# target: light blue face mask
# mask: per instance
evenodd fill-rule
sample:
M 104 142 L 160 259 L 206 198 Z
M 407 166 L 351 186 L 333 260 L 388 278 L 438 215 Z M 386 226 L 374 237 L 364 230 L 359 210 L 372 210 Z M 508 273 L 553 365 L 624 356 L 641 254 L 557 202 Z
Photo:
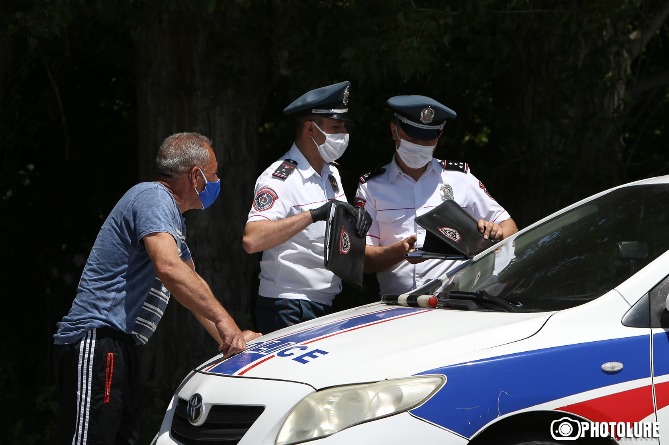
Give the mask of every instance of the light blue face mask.
M 209 182 L 201 169 L 199 169 L 205 181 L 205 187 L 203 191 L 198 193 L 196 188 L 196 192 L 202 204 L 202 209 L 205 209 L 211 206 L 218 196 L 220 191 L 220 178 L 215 182 Z

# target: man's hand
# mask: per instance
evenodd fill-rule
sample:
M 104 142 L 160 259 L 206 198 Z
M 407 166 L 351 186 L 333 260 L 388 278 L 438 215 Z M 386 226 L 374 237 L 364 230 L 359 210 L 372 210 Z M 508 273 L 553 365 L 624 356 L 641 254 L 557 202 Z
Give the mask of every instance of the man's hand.
M 242 333 L 246 342 L 248 342 L 263 335 L 264 334 L 256 332 L 249 330 L 243 330 Z
M 489 239 L 494 241 L 498 241 L 502 240 L 504 235 L 503 230 L 499 225 L 492 222 L 481 219 L 477 222 L 479 232 L 483 234 L 484 239 Z
M 324 221 L 328 219 L 332 205 L 333 205 L 333 201 L 328 201 L 320 207 L 313 209 L 309 210 L 311 214 L 312 220 L 314 222 L 320 221 Z
M 310 209 L 310 211 L 313 222 L 324 221 L 329 217 L 332 205 L 342 206 L 346 209 L 348 214 L 354 218 L 356 222 L 356 230 L 357 236 L 361 238 L 365 236 L 371 225 L 372 221 L 371 215 L 363 208 L 354 207 L 354 206 L 347 202 L 341 201 L 329 201 L 322 206 L 315 209 Z
M 372 221 L 372 217 L 364 208 L 360 207 L 356 207 L 346 202 L 337 202 L 337 205 L 342 205 L 347 211 L 356 221 L 356 233 L 359 238 L 361 238 L 365 236 L 371 225 Z
M 403 255 L 407 253 L 415 250 L 415 243 L 417 239 L 416 235 L 412 235 L 397 243 L 402 247 Z M 427 260 L 424 258 L 406 258 L 406 261 L 412 264 L 420 263 Z
M 219 345 L 219 351 L 223 353 L 225 358 L 230 357 L 246 349 L 246 342 L 258 337 L 260 334 L 250 331 L 241 331 L 236 325 L 227 323 L 224 321 L 218 321 L 215 325 L 223 344 Z
M 414 249 L 417 238 L 416 235 L 411 235 L 401 240 L 386 246 L 379 246 L 365 245 L 365 260 L 364 269 L 365 273 L 374 273 L 383 271 L 395 266 L 402 261 L 406 260 L 412 263 L 424 261 L 422 258 L 411 259 L 406 258 L 406 254 Z

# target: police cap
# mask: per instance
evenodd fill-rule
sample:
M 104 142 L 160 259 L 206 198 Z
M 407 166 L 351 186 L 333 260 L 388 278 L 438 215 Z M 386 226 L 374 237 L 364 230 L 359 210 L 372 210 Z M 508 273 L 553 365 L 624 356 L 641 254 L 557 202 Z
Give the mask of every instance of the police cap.
M 391 97 L 387 102 L 388 106 L 393 110 L 402 130 L 410 136 L 422 140 L 431 140 L 437 138 L 444 127 L 446 120 L 457 116 L 456 112 L 442 104 L 428 97 L 419 95 L 404 95 Z
M 312 114 L 334 119 L 343 120 L 347 119 L 350 82 L 345 81 L 312 90 L 299 97 L 284 109 L 283 114 L 291 116 L 299 116 Z

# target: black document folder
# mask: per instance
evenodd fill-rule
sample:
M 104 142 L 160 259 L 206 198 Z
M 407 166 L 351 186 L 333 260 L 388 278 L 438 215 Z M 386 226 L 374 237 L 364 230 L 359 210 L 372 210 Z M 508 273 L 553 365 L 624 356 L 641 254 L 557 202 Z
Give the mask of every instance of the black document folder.
M 347 282 L 358 288 L 362 287 L 363 281 L 365 238 L 356 236 L 355 220 L 346 209 L 335 201 L 331 209 L 331 213 L 326 223 L 325 242 L 325 267 Z
M 455 249 L 431 232 L 427 230 L 425 240 L 422 247 L 421 247 L 404 255 L 408 258 L 439 259 L 446 260 L 463 260 L 468 258 L 465 254 Z
M 425 243 L 422 248 L 424 258 L 429 253 L 441 255 L 446 259 L 457 259 L 452 257 L 460 255 L 460 259 L 470 258 L 488 248 L 493 244 L 492 240 L 483 238 L 483 234 L 478 231 L 477 221 L 467 213 L 454 200 L 446 200 L 436 207 L 415 219 L 416 223 L 427 230 Z

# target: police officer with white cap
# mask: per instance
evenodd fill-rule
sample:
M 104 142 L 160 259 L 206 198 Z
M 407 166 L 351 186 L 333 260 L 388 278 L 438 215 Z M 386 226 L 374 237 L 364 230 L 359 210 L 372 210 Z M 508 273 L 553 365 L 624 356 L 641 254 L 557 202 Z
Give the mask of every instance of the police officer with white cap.
M 389 126 L 395 145 L 395 153 L 392 161 L 384 167 L 369 173 L 360 178 L 355 200 L 355 206 L 365 208 L 373 218 L 373 222 L 367 234 L 365 257 L 365 271 L 369 273 L 376 272 L 381 295 L 398 295 L 420 287 L 430 280 L 441 276 L 455 265 L 456 261 L 437 260 L 405 259 L 405 254 L 423 245 L 426 231 L 415 223 L 415 218 L 440 204 L 443 200 L 453 199 L 468 213 L 477 220 L 479 230 L 486 239 L 501 240 L 516 232 L 517 226 L 506 210 L 492 198 L 481 181 L 474 176 L 466 163 L 434 159 L 433 154 L 447 119 L 456 118 L 456 112 L 425 95 L 393 96 L 386 102 L 395 115 Z
M 362 208 L 355 208 L 347 202 L 340 176 L 334 161 L 343 155 L 349 140 L 346 124 L 348 109 L 350 82 L 345 81 L 310 91 L 301 96 L 283 110 L 284 114 L 293 118 L 296 123 L 296 139 L 289 151 L 265 170 L 256 181 L 254 199 L 243 234 L 243 247 L 247 253 L 262 252 L 259 292 L 255 310 L 257 329 L 265 333 L 324 315 L 328 312 L 336 295 L 341 291 L 341 279 L 324 267 L 325 221 L 328 217 L 333 200 L 341 201 L 355 219 L 358 236 L 364 237 L 371 223 L 370 215 Z

